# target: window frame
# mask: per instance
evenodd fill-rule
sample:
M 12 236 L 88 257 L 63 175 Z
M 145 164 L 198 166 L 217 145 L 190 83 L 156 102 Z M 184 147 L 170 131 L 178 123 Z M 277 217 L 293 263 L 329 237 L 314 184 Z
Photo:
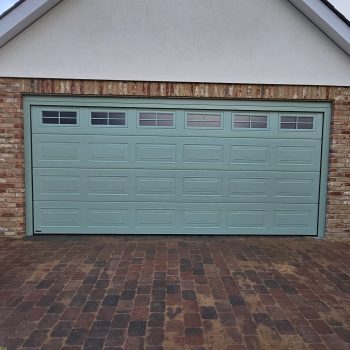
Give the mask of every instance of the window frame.
M 159 110 L 141 110 L 137 111 L 137 118 L 136 122 L 137 124 L 137 128 L 146 128 L 165 129 L 172 129 L 176 128 L 176 112 L 172 110 L 171 111 Z M 173 124 L 168 126 L 167 125 L 140 125 L 140 115 L 143 113 L 155 114 L 156 116 L 155 120 L 157 124 L 158 118 L 158 114 L 171 114 L 173 117 L 172 122 L 173 120 Z
M 218 130 L 223 129 L 224 123 L 224 114 L 223 112 L 219 112 L 211 111 L 210 112 L 204 111 L 185 111 L 184 128 L 187 129 L 192 129 L 211 130 Z M 188 115 L 199 115 L 206 116 L 204 115 L 213 116 L 220 116 L 220 126 L 188 126 Z
M 94 127 L 111 128 L 124 128 L 128 127 L 128 114 L 126 110 L 114 109 L 89 109 L 89 127 L 96 128 Z M 92 124 L 92 113 L 95 113 L 93 112 L 100 113 L 107 113 L 108 117 L 108 122 L 109 120 L 109 113 L 123 113 L 125 116 L 125 124 L 123 125 L 100 124 Z
M 40 125 L 47 127 L 75 127 L 80 126 L 80 113 L 79 109 L 73 109 L 63 108 L 65 109 L 60 108 L 56 108 L 52 107 L 54 108 L 49 108 L 41 109 L 41 112 Z M 76 114 L 75 117 L 76 123 L 72 124 L 65 124 L 67 123 L 61 124 L 61 113 L 63 112 L 72 112 Z M 43 114 L 45 112 L 58 112 L 58 123 L 44 123 L 43 119 L 46 118 L 51 118 L 49 117 L 44 117 Z
M 279 113 L 278 120 L 278 130 L 284 132 L 315 132 L 316 128 L 315 127 L 316 123 L 315 120 L 316 116 L 313 114 L 311 115 L 307 114 L 283 113 Z M 295 124 L 296 127 L 292 129 L 285 128 L 281 128 L 282 124 L 288 124 L 288 122 L 286 122 L 282 123 L 282 117 L 295 117 L 297 118 Z M 308 129 L 302 128 L 298 128 L 298 124 L 299 118 L 312 118 L 312 128 Z M 291 122 L 289 123 L 293 123 L 295 122 Z
M 232 112 L 231 119 L 231 129 L 234 131 L 269 131 L 270 129 L 270 123 L 271 125 L 270 117 L 271 117 L 269 113 L 252 112 L 250 113 Z M 249 117 L 249 125 L 251 126 L 252 123 L 251 118 L 254 117 L 266 117 L 266 127 L 262 128 L 242 127 L 236 127 L 235 124 L 235 120 L 236 116 Z

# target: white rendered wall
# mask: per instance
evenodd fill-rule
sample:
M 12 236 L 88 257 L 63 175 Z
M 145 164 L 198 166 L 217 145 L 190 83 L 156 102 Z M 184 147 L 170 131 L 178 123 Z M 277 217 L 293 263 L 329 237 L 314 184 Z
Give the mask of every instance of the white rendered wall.
M 350 58 L 286 0 L 65 0 L 0 49 L 0 77 L 15 77 L 163 81 L 222 82 L 239 83 L 301 84 L 350 86 Z

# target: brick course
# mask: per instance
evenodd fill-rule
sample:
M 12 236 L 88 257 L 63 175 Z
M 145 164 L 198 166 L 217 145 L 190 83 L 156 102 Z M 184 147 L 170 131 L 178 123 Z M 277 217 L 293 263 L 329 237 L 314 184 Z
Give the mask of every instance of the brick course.
M 64 95 L 73 96 L 154 97 L 208 98 L 229 99 L 273 100 L 296 101 L 329 101 L 333 103 L 328 190 L 326 238 L 350 238 L 350 232 L 350 87 L 268 85 L 228 84 L 196 83 L 135 82 L 115 81 L 104 81 L 0 78 L 0 232 L 9 235 L 23 236 L 25 232 L 25 208 L 24 203 L 25 197 L 24 180 L 23 109 L 22 104 L 24 95 Z

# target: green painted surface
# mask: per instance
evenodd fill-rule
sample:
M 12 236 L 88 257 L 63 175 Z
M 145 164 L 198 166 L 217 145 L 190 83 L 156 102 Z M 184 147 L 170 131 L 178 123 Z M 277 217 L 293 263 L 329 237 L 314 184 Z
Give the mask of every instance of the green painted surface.
M 326 158 L 323 135 L 329 118 L 329 104 L 264 103 L 250 102 L 244 106 L 241 102 L 125 99 L 43 98 L 27 97 L 25 106 L 27 117 L 32 123 L 26 122 L 26 162 L 32 166 L 27 172 L 27 189 L 32 185 L 32 196 L 27 196 L 33 221 L 27 222 L 28 233 L 168 233 L 308 235 L 323 235 L 322 221 L 326 206 L 320 201 L 325 201 L 324 188 L 324 173 L 327 169 L 322 160 Z M 264 112 L 268 117 L 268 128 L 259 130 L 232 129 L 232 115 L 238 111 L 248 114 L 251 110 Z M 138 112 L 149 111 L 174 111 L 175 121 L 173 128 L 155 127 L 139 127 L 137 121 Z M 127 125 L 122 127 L 114 126 L 92 126 L 90 120 L 90 111 L 102 111 L 102 107 L 126 113 Z M 186 112 L 221 113 L 223 122 L 221 128 L 186 128 L 185 121 Z M 314 117 L 314 128 L 310 130 L 279 130 L 279 119 L 283 112 L 293 113 Z M 63 110 L 77 111 L 78 125 L 43 125 L 41 116 L 42 110 Z

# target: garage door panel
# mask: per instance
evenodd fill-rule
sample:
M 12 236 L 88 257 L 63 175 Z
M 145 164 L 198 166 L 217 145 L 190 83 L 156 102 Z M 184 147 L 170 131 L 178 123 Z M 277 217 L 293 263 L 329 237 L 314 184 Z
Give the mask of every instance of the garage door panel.
M 162 196 L 167 195 L 176 196 L 176 187 L 177 177 L 165 177 L 163 173 L 159 173 L 154 176 L 147 175 L 143 176 L 136 176 L 135 183 L 135 195 L 140 197 L 141 196 L 158 195 Z
M 136 162 L 152 162 L 152 164 L 157 163 L 165 163 L 163 162 L 172 163 L 176 163 L 177 158 L 176 149 L 177 148 L 176 144 L 163 144 L 145 143 L 139 144 L 141 143 L 136 143 L 135 150 L 136 148 L 136 152 L 135 156 Z
M 311 232 L 315 225 L 315 218 L 317 218 L 318 209 L 318 205 L 300 205 L 296 208 L 293 208 L 293 210 L 289 210 L 286 208 L 281 207 L 274 210 L 272 219 L 273 221 L 273 233 L 277 233 L 279 232 L 283 233 L 296 234 L 300 231 Z
M 110 234 L 121 233 L 149 233 L 162 234 L 166 233 L 247 234 L 282 234 L 317 235 L 317 204 L 311 205 L 279 204 L 243 204 L 217 203 L 214 208 L 211 204 L 197 203 L 193 205 L 178 203 L 147 203 L 129 202 L 125 203 L 81 202 L 74 203 L 68 202 L 62 202 L 41 201 L 35 203 L 35 232 L 40 233 L 106 233 Z
M 33 135 L 33 167 L 46 166 L 50 165 L 51 167 L 60 166 L 63 164 L 68 167 L 72 167 L 74 166 L 78 167 L 81 163 L 82 154 L 81 153 L 81 145 L 79 141 L 70 141 L 66 139 L 60 141 L 59 138 L 51 138 L 46 135 L 42 135 L 40 138 Z
M 314 146 L 313 145 L 301 147 L 299 146 L 292 145 L 290 146 L 277 146 L 277 155 L 276 164 L 282 166 L 290 165 L 299 166 L 307 165 L 310 166 L 315 165 L 313 166 L 319 167 L 320 163 L 320 147 Z
M 97 200 L 93 197 L 103 197 L 122 196 L 124 197 L 128 195 L 129 191 L 129 180 L 128 176 L 122 176 L 116 175 L 106 176 L 103 174 L 94 176 L 92 172 L 85 172 L 86 176 L 82 176 L 82 183 L 87 183 L 88 188 L 87 193 L 87 197 L 83 198 L 86 200 Z M 84 192 L 83 190 L 82 196 Z
M 217 196 L 224 197 L 225 195 L 224 187 L 226 182 L 225 179 L 226 175 L 225 173 L 220 176 L 214 177 L 216 176 L 210 176 L 210 174 L 205 175 L 201 174 L 198 176 L 188 176 L 184 175 L 181 177 L 183 181 L 183 185 L 182 190 L 183 196 L 196 198 L 197 195 L 201 197 L 206 196 Z
M 224 163 L 224 145 L 220 145 L 192 144 L 183 144 L 183 158 L 185 163 L 204 163 L 211 162 Z
M 269 220 L 269 210 L 266 209 L 254 210 L 253 209 L 245 210 L 243 208 L 234 210 L 229 209 L 228 227 L 232 229 L 250 230 L 254 230 L 259 229 L 258 230 L 263 232 L 268 226 Z
M 95 168 L 116 169 L 164 169 L 175 170 L 179 169 L 228 170 L 261 170 L 278 171 L 282 169 L 286 171 L 315 171 L 319 172 L 320 168 L 321 145 L 319 140 L 303 140 L 303 147 L 294 140 L 268 139 L 247 139 L 241 140 L 226 138 L 212 138 L 211 145 L 206 144 L 206 140 L 192 140 L 190 145 L 185 138 L 174 138 L 156 137 L 160 142 L 154 143 L 155 137 L 144 138 L 132 137 L 120 137 L 117 142 L 115 137 L 106 136 L 103 143 L 98 136 L 76 135 L 73 143 L 71 135 L 33 135 L 33 167 Z
M 63 176 L 57 175 L 53 172 L 50 174 L 41 174 L 38 172 L 38 176 L 35 180 L 36 184 L 37 184 L 34 199 L 44 199 L 67 200 L 67 198 L 74 200 L 81 200 L 81 193 L 83 192 L 80 174 L 77 173 L 75 177 L 73 174 Z
M 114 209 L 108 205 L 102 204 L 99 209 L 97 205 L 93 208 L 88 207 L 87 212 L 87 216 L 86 221 L 87 229 L 93 229 L 100 230 L 100 229 L 113 231 L 123 229 L 127 229 L 130 225 L 130 217 L 127 209 Z
M 235 145 L 231 146 L 230 159 L 230 163 L 236 165 L 250 165 L 254 167 L 261 165 L 264 166 L 271 164 L 272 160 L 270 146 L 258 147 L 255 145 L 251 145 L 245 144 L 247 145 Z
M 318 203 L 318 173 L 260 172 L 194 171 L 179 170 L 175 171 L 159 171 L 141 170 L 136 173 L 132 170 L 120 170 L 117 175 L 113 170 L 74 169 L 34 169 L 34 178 L 36 189 L 33 200 L 47 200 L 96 201 L 159 201 L 196 202 L 200 201 L 231 202 Z
M 176 226 L 176 210 L 168 208 L 162 208 L 159 205 L 158 208 L 150 208 L 147 204 L 147 208 L 135 208 L 135 222 L 136 228 L 142 229 L 145 227 L 157 229 L 159 228 L 174 229 Z
M 121 162 L 129 162 L 129 145 L 126 143 L 120 143 L 114 142 L 108 141 L 110 142 L 88 142 L 86 150 L 87 155 L 87 159 L 88 165 L 92 164 L 99 164 L 103 166 L 106 162 L 115 164 Z
M 65 202 L 62 206 L 62 202 L 52 203 L 34 202 L 35 218 L 35 225 L 36 231 L 41 232 L 59 232 L 63 229 L 67 229 L 66 233 L 67 232 L 79 232 L 81 229 L 81 223 L 83 218 L 82 213 L 82 209 L 79 205 L 79 203 L 69 203 Z
M 138 171 L 122 169 L 116 172 L 110 169 L 53 169 L 34 169 L 34 181 L 36 189 L 33 200 L 78 201 L 118 201 L 122 202 L 139 201 L 146 202 L 150 201 L 159 202 L 198 202 L 203 201 L 207 202 L 248 203 L 317 203 L 319 195 L 319 173 L 301 173 L 256 171 L 243 172 L 178 170 L 174 171 L 154 170 L 138 170 Z

